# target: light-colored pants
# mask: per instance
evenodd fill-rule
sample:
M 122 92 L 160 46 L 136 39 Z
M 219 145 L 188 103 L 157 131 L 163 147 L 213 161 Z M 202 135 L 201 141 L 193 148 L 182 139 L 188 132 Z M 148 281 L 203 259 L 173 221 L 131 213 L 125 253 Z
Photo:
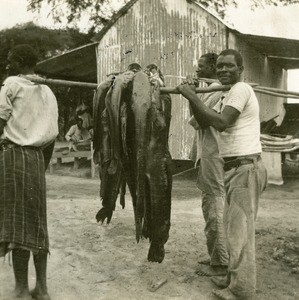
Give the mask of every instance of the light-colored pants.
M 223 167 L 223 160 L 218 157 L 208 156 L 210 157 L 202 157 L 200 164 L 198 176 L 198 186 L 202 192 L 202 209 L 205 222 L 205 228 L 204 230 L 207 241 L 207 246 L 211 261 L 210 265 L 214 266 L 218 265 L 227 266 L 228 264 L 228 256 L 226 248 L 226 244 L 224 234 L 223 219 L 223 215 L 225 199 L 224 174 Z
M 262 161 L 255 161 L 251 164 L 242 165 L 237 168 L 233 168 L 225 173 L 225 177 L 226 199 L 224 211 L 224 229 L 226 234 L 227 248 L 229 256 L 228 277 L 230 283 L 229 288 L 236 296 L 241 297 L 251 296 L 255 293 L 256 285 L 255 243 L 255 222 L 257 214 L 259 198 L 267 183 L 267 173 Z

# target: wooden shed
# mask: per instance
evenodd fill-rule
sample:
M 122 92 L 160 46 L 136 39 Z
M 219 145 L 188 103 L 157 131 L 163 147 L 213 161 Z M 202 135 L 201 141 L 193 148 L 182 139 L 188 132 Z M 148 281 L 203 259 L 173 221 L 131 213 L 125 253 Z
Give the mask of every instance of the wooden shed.
M 174 87 L 182 81 L 181 77 L 195 72 L 198 58 L 203 54 L 209 52 L 219 52 L 224 49 L 231 48 L 239 50 L 243 56 L 245 69 L 244 74 L 244 81 L 251 82 L 256 82 L 264 86 L 286 89 L 287 77 L 286 69 L 299 68 L 299 40 L 293 40 L 244 34 L 232 28 L 208 11 L 195 0 L 130 0 L 93 39 L 93 43 L 40 63 L 37 71 L 52 78 L 69 79 L 93 82 L 101 82 L 112 72 L 124 71 L 130 63 L 136 62 L 144 67 L 151 63 L 156 63 L 160 68 L 166 79 L 166 85 Z M 189 114 L 188 103 L 177 95 L 173 97 L 172 118 L 169 143 L 172 156 L 176 159 L 188 159 L 194 131 L 188 124 Z M 265 95 L 257 94 L 260 104 L 261 121 L 270 119 L 277 115 L 283 118 L 283 99 Z

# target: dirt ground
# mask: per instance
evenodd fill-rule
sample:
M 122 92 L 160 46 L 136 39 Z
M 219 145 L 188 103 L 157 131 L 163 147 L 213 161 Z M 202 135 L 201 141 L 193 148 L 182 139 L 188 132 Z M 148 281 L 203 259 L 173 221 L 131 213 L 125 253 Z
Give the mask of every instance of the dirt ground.
M 124 211 L 118 204 L 110 225 L 96 223 L 95 216 L 101 206 L 99 196 L 99 179 L 85 178 L 90 170 L 82 168 L 74 172 L 70 168 L 67 176 L 62 176 L 63 172 L 58 170 L 53 174 L 47 174 L 48 219 L 51 247 L 51 254 L 48 264 L 48 281 L 49 291 L 52 300 L 139 299 L 216 299 L 210 294 L 214 286 L 207 277 L 200 277 L 195 274 L 198 260 L 207 257 L 204 233 L 204 221 L 202 216 L 200 195 L 192 178 L 175 178 L 173 186 L 172 207 L 172 222 L 169 240 L 166 245 L 166 257 L 161 264 L 147 262 L 148 240 L 142 240 L 138 245 L 135 240 L 133 212 L 129 193 Z M 257 279 L 257 299 L 299 299 L 299 220 L 298 216 L 299 206 L 299 182 L 298 178 L 285 178 L 285 184 L 281 186 L 268 186 L 261 199 L 256 229 Z M 0 299 L 11 300 L 14 286 L 14 280 L 10 256 L 1 262 L 0 277 Z M 35 281 L 34 265 L 30 259 L 30 287 L 33 288 Z M 161 284 L 160 288 L 154 289 Z

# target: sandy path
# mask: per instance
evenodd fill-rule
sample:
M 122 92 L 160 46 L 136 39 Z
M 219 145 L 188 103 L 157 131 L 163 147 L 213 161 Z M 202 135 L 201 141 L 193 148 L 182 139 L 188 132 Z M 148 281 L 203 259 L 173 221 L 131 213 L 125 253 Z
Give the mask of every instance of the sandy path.
M 198 259 L 206 257 L 205 239 L 203 233 L 204 224 L 201 211 L 199 194 L 193 182 L 185 180 L 175 181 L 173 190 L 172 213 L 172 223 L 169 241 L 166 245 L 166 258 L 161 264 L 147 262 L 148 241 L 144 240 L 137 244 L 135 238 L 133 212 L 130 198 L 128 194 L 126 207 L 123 211 L 118 204 L 110 225 L 96 224 L 95 215 L 101 205 L 98 196 L 99 180 L 48 175 L 48 218 L 51 246 L 51 254 L 48 267 L 49 289 L 52 300 L 123 299 L 215 299 L 209 294 L 214 287 L 207 278 L 197 276 L 194 272 Z M 270 187 L 261 200 L 257 229 L 258 299 L 299 299 L 298 275 L 289 273 L 291 269 L 271 257 L 278 237 L 298 234 L 299 185 L 292 182 L 290 186 L 278 187 Z M 0 271 L 0 299 L 12 300 L 11 293 L 14 284 L 13 274 L 7 258 Z M 150 289 L 151 284 L 166 281 L 166 283 L 153 293 Z M 34 285 L 35 276 L 31 261 L 30 278 L 30 287 Z

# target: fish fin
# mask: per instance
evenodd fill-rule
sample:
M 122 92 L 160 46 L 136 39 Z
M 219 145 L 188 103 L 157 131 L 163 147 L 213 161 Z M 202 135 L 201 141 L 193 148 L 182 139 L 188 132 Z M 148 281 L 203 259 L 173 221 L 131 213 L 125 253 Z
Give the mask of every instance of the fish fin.
M 121 183 L 120 191 L 121 189 L 120 196 L 120 203 L 122 207 L 123 210 L 125 207 L 125 202 L 126 186 L 126 181 L 123 179 Z
M 163 244 L 157 244 L 152 242 L 150 246 L 150 248 L 148 254 L 148 258 L 147 256 L 148 261 L 152 262 L 156 262 L 161 263 L 164 259 L 165 255 L 165 251 L 164 246 Z
M 100 209 L 96 215 L 96 218 L 97 222 L 101 222 L 103 224 L 105 220 L 106 218 L 107 220 L 107 224 L 109 224 L 111 220 L 113 212 L 114 211 L 108 208 L 104 207 Z

